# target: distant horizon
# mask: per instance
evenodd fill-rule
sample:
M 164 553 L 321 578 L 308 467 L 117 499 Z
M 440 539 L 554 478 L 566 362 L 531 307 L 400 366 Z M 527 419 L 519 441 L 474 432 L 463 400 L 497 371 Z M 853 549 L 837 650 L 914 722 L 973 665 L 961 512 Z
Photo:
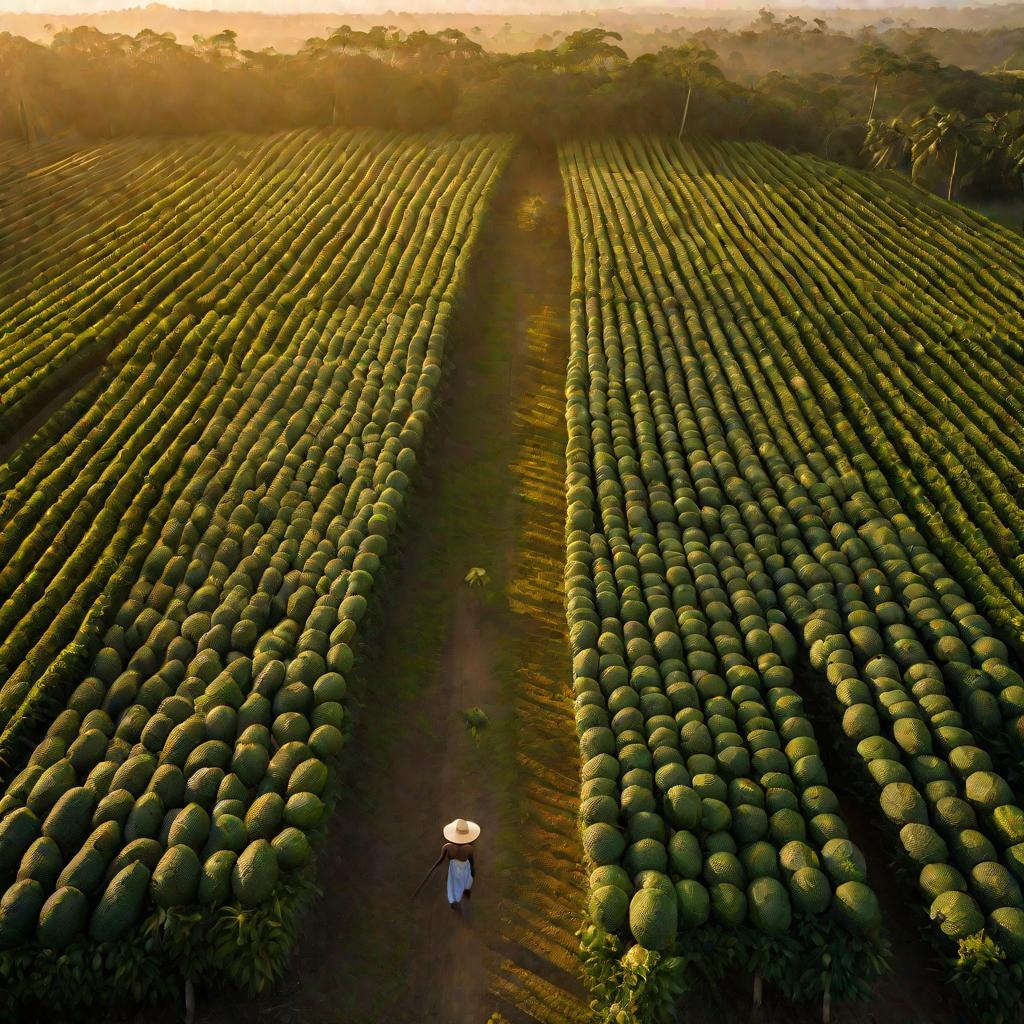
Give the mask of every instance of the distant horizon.
M 451 0 L 448 4 L 434 0 L 381 0 L 377 2 L 347 3 L 329 0 L 249 0 L 184 0 L 174 3 L 132 2 L 111 4 L 109 0 L 0 0 L 0 14 L 63 17 L 90 16 L 155 8 L 203 13 L 289 15 L 338 14 L 364 15 L 389 12 L 424 14 L 460 13 L 499 14 L 548 13 L 596 13 L 619 10 L 660 12 L 714 10 L 756 10 L 765 6 L 777 10 L 877 10 L 911 8 L 923 10 L 979 7 L 1020 6 L 1003 0 L 950 0 L 946 2 L 931 0 L 903 0 L 893 3 L 882 0 L 802 2 L 771 3 L 764 0 L 695 0 L 683 3 L 651 3 L 647 0 L 621 0 L 616 4 L 589 5 L 555 0 L 547 4 L 534 0 Z

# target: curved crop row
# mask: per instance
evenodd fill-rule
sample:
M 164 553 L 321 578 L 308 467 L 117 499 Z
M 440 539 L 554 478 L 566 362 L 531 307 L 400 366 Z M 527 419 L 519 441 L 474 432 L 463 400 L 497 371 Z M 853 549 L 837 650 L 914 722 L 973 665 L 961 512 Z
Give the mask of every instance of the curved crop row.
M 1018 726 L 1020 683 L 1003 646 L 888 492 L 877 504 L 863 481 L 878 470 L 848 453 L 830 432 L 845 425 L 820 406 L 790 361 L 798 322 L 786 317 L 769 287 L 777 258 L 772 244 L 752 246 L 751 236 L 773 241 L 767 220 L 739 195 L 739 173 L 713 173 L 733 152 L 715 149 L 719 165 L 702 164 L 693 150 L 639 138 L 628 143 L 573 147 L 562 156 L 568 189 L 580 223 L 569 405 L 569 615 L 582 617 L 600 590 L 583 546 L 595 543 L 587 516 L 601 509 L 596 528 L 608 533 L 606 506 L 615 475 L 640 473 L 648 494 L 633 482 L 626 540 L 637 551 L 651 518 L 661 539 L 681 531 L 683 546 L 708 543 L 756 594 L 764 611 L 749 607 L 748 629 L 775 618 L 800 632 L 813 667 L 827 675 L 860 762 L 935 922 L 937 942 L 959 948 L 957 980 L 990 1005 L 1009 1005 L 1019 993 L 1024 916 L 1020 887 L 1024 812 L 987 749 L 1000 758 Z M 579 478 L 608 418 L 613 423 L 610 467 L 594 456 L 590 479 Z M 702 606 L 700 586 L 673 596 L 680 625 Z M 786 300 L 806 307 L 821 296 L 790 274 Z M 627 382 L 615 401 L 601 397 L 612 366 Z M 583 651 L 591 638 L 578 631 L 575 644 Z M 652 482 L 664 497 L 652 501 Z
M 994 637 L 992 628 L 960 587 L 970 590 L 971 575 L 962 562 L 953 562 L 960 570 L 956 583 L 930 551 L 928 542 L 902 517 L 902 508 L 875 465 L 851 439 L 851 419 L 827 413 L 839 406 L 826 384 L 820 403 L 795 361 L 802 350 L 799 333 L 788 327 L 778 308 L 771 305 L 773 269 L 744 243 L 749 230 L 743 222 L 716 219 L 722 226 L 724 238 L 711 243 L 718 250 L 710 259 L 730 268 L 728 285 L 739 290 L 741 304 L 762 304 L 780 314 L 780 320 L 761 319 L 759 332 L 747 331 L 736 355 L 746 362 L 745 372 L 755 395 L 766 393 L 756 379 L 763 374 L 772 374 L 771 387 L 778 393 L 787 390 L 785 419 L 798 425 L 793 434 L 794 460 L 818 460 L 817 470 L 868 549 L 875 568 L 885 571 L 905 614 L 959 696 L 976 730 L 997 749 L 1007 749 L 1014 762 L 1020 762 L 1022 678 L 1008 666 L 1006 647 Z M 742 216 L 751 219 L 761 216 L 752 205 L 734 199 L 744 178 L 738 175 L 694 177 L 692 201 L 714 208 L 735 201 Z M 914 513 L 920 513 L 919 488 L 910 488 L 908 504 Z M 701 264 L 712 276 L 722 274 L 704 257 Z M 901 573 L 900 553 L 915 577 Z M 885 565 L 891 552 L 897 556 L 892 569 Z M 896 525 L 896 537 L 879 510 Z M 777 418 L 771 429 L 785 437 Z M 916 522 L 928 522 L 927 516 L 915 515 Z M 805 294 L 796 293 L 804 305 L 809 304 Z M 671 158 L 663 159 L 662 166 L 671 166 Z
M 182 222 L 190 229 L 183 249 L 177 230 L 144 243 L 164 261 L 132 315 L 142 317 L 110 355 L 103 389 L 80 417 L 65 421 L 46 449 L 30 444 L 0 471 L 5 490 L 0 508 L 0 743 L 0 758 L 10 760 L 11 730 L 35 711 L 36 697 L 53 689 L 54 658 L 85 629 L 89 607 L 121 599 L 109 589 L 138 570 L 135 564 L 114 581 L 113 562 L 137 561 L 154 538 L 138 539 L 140 527 L 149 517 L 156 528 L 175 501 L 188 479 L 187 468 L 168 478 L 210 417 L 218 394 L 213 382 L 219 374 L 223 387 L 231 387 L 238 370 L 284 342 L 286 319 L 294 330 L 302 322 L 295 309 L 304 275 L 351 260 L 389 201 L 385 188 L 423 164 L 422 152 L 407 155 L 402 141 L 361 133 L 331 141 L 303 132 L 262 146 L 262 160 L 247 165 L 248 188 L 240 188 L 233 174 L 211 177 L 219 183 L 218 202 L 202 203 L 206 190 L 192 188 L 200 202 Z M 181 403 L 179 375 L 182 340 L 219 337 L 224 360 L 205 364 L 206 381 L 194 390 L 206 405 L 197 415 Z M 18 330 L 60 333 L 49 325 L 68 321 L 61 280 L 53 280 L 45 296 L 30 295 L 34 308 L 17 321 Z M 233 143 L 224 140 L 211 156 L 210 167 L 237 165 Z M 191 261 L 204 265 L 167 298 L 162 295 L 166 280 L 178 277 Z M 338 302 L 326 292 L 333 276 L 311 285 L 309 299 Z M 209 257 L 211 229 L 232 249 Z M 105 323 L 106 291 L 86 315 Z M 192 163 L 174 189 L 188 193 Z M 231 293 L 215 304 L 201 301 L 213 290 Z M 134 270 L 129 239 L 125 264 Z M 154 487 L 137 486 L 143 472 Z M 85 290 L 77 300 L 86 304 L 91 294 Z
M 186 283 L 168 252 L 162 270 L 179 280 L 101 393 L 102 401 L 69 425 L 67 439 L 10 462 L 3 523 L 11 538 L 0 575 L 14 597 L 49 566 L 40 601 L 76 585 L 68 571 L 83 549 L 101 551 L 96 593 L 40 653 L 16 636 L 36 612 L 10 619 L 5 649 L 24 653 L 1 690 L 8 760 L 18 761 L 17 741 L 48 708 L 64 706 L 0 797 L 0 965 L 14 998 L 67 1006 L 159 995 L 182 978 L 261 989 L 284 967 L 296 901 L 307 885 L 311 838 L 325 818 L 332 764 L 344 736 L 346 682 L 360 623 L 398 522 L 438 382 L 453 302 L 489 195 L 508 155 L 505 142 L 386 135 L 300 133 L 278 139 L 261 186 L 244 195 L 273 203 L 259 241 Z M 130 554 L 119 559 L 114 545 L 123 537 Z M 148 490 L 149 503 L 137 512 L 136 497 Z
M 913 510 L 931 544 L 959 570 L 961 582 L 988 617 L 1018 650 L 1024 630 L 1023 519 L 1018 505 L 1024 470 L 1019 440 L 1024 414 L 1020 352 L 1023 248 L 1018 237 L 993 226 L 963 225 L 919 194 L 915 203 L 886 194 L 863 177 L 807 159 L 787 158 L 768 149 L 739 147 L 727 153 L 709 146 L 698 159 L 726 171 L 718 183 L 722 194 L 763 231 L 773 232 L 772 259 L 755 302 L 764 314 L 772 297 L 794 325 L 791 356 L 821 402 L 834 404 L 844 413 L 841 442 L 851 460 L 872 461 L 881 472 L 864 476 L 876 502 L 893 495 Z
M 763 563 L 737 509 L 723 502 L 713 467 L 729 456 L 710 392 L 695 393 L 696 379 L 667 348 L 655 313 L 647 314 L 642 301 L 642 227 L 619 202 L 613 177 L 599 172 L 591 155 L 570 149 L 563 158 L 574 236 L 573 344 L 567 389 L 569 518 L 566 591 L 582 756 L 584 845 L 593 864 L 591 914 L 599 930 L 587 936 L 591 970 L 599 977 L 607 971 L 608 935 L 627 928 L 638 945 L 623 960 L 627 968 L 653 951 L 660 969 L 673 974 L 678 958 L 712 972 L 747 967 L 778 984 L 792 998 L 854 995 L 881 969 L 880 916 L 862 856 L 849 836 L 791 671 L 799 652 Z M 604 982 L 598 987 L 613 1015 L 632 1001 L 629 992 Z
M 37 142 L 30 145 L 21 140 L 5 139 L 0 145 L 0 196 L 7 198 L 10 194 L 28 174 L 45 173 L 43 169 L 66 160 L 74 159 L 74 154 L 83 147 L 71 135 L 61 135 L 42 142 Z
M 13 253 L 0 272 L 0 285 L 8 296 L 0 321 L 0 422 L 14 426 L 31 408 L 33 398 L 65 365 L 80 357 L 111 352 L 114 360 L 131 358 L 152 317 L 234 313 L 242 308 L 241 281 L 258 258 L 269 273 L 256 286 L 253 307 L 274 288 L 285 268 L 270 260 L 269 243 L 286 232 L 305 205 L 316 200 L 339 169 L 326 160 L 326 150 L 307 168 L 295 157 L 307 147 L 315 147 L 316 132 L 263 139 L 238 136 L 165 147 L 149 142 L 117 143 L 78 153 L 24 181 L 10 206 L 22 215 L 11 226 Z M 353 146 L 345 157 L 358 162 L 361 147 Z M 212 302 L 213 290 L 228 301 Z M 362 145 L 372 147 L 372 132 Z

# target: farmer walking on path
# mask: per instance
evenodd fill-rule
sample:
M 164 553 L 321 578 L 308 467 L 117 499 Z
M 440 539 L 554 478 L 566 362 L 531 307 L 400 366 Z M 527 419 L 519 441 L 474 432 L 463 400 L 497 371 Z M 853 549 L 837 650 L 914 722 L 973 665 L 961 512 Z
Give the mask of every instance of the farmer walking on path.
M 473 822 L 459 817 L 444 827 L 443 834 L 446 841 L 439 857 L 418 889 L 417 894 L 439 865 L 448 860 L 447 895 L 448 901 L 453 910 L 459 910 L 463 899 L 470 898 L 475 875 L 474 852 L 473 844 L 480 834 L 480 826 Z

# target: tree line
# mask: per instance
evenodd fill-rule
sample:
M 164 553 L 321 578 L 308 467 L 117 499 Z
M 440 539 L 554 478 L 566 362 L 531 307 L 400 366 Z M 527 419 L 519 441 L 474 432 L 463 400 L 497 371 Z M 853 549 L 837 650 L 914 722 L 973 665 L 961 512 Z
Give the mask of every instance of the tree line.
M 905 168 L 919 180 L 953 195 L 961 186 L 989 196 L 1020 191 L 1024 159 L 1024 77 L 1009 70 L 982 73 L 939 61 L 919 36 L 904 37 L 902 50 L 892 47 L 878 33 L 864 33 L 851 51 L 849 36 L 830 32 L 824 22 L 780 21 L 765 10 L 757 28 L 767 44 L 835 47 L 844 60 L 830 73 L 780 69 L 742 83 L 727 76 L 719 53 L 730 45 L 728 32 L 698 33 L 681 42 L 629 58 L 617 33 L 600 28 L 579 29 L 545 48 L 514 54 L 490 52 L 460 29 L 404 31 L 386 25 L 360 30 L 345 26 L 309 40 L 296 53 L 242 49 L 231 29 L 183 43 L 167 32 L 107 33 L 85 26 L 58 30 L 48 46 L 8 34 L 0 34 L 0 135 L 33 140 L 69 130 L 91 139 L 130 134 L 183 134 L 222 130 L 267 131 L 314 125 L 359 125 L 410 130 L 447 126 L 457 131 L 506 131 L 543 146 L 581 135 L 639 131 L 707 134 L 723 138 L 756 139 L 862 165 Z

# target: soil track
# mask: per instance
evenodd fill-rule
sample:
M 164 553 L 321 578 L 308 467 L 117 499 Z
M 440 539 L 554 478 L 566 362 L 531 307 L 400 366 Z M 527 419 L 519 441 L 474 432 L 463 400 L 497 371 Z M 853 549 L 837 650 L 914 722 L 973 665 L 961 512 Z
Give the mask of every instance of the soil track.
M 520 150 L 509 168 L 482 234 L 449 355 L 452 368 L 403 540 L 354 691 L 362 700 L 331 831 L 317 859 L 320 896 L 303 919 L 291 968 L 278 990 L 257 1000 L 201 995 L 196 1024 L 245 1020 L 322 1024 L 482 1024 L 496 1011 L 515 1024 L 541 1013 L 553 1024 L 585 1020 L 586 1006 L 575 968 L 573 933 L 583 900 L 582 857 L 576 828 L 577 756 L 562 598 L 564 498 L 564 379 L 569 260 L 561 182 L 554 159 Z M 460 815 L 481 823 L 477 886 L 464 916 L 448 908 L 440 869 L 415 901 L 411 896 L 440 850 L 442 825 Z M 489 721 L 475 738 L 464 723 L 463 711 L 479 705 Z M 483 592 L 469 588 L 463 578 L 472 566 L 485 567 L 492 581 Z

